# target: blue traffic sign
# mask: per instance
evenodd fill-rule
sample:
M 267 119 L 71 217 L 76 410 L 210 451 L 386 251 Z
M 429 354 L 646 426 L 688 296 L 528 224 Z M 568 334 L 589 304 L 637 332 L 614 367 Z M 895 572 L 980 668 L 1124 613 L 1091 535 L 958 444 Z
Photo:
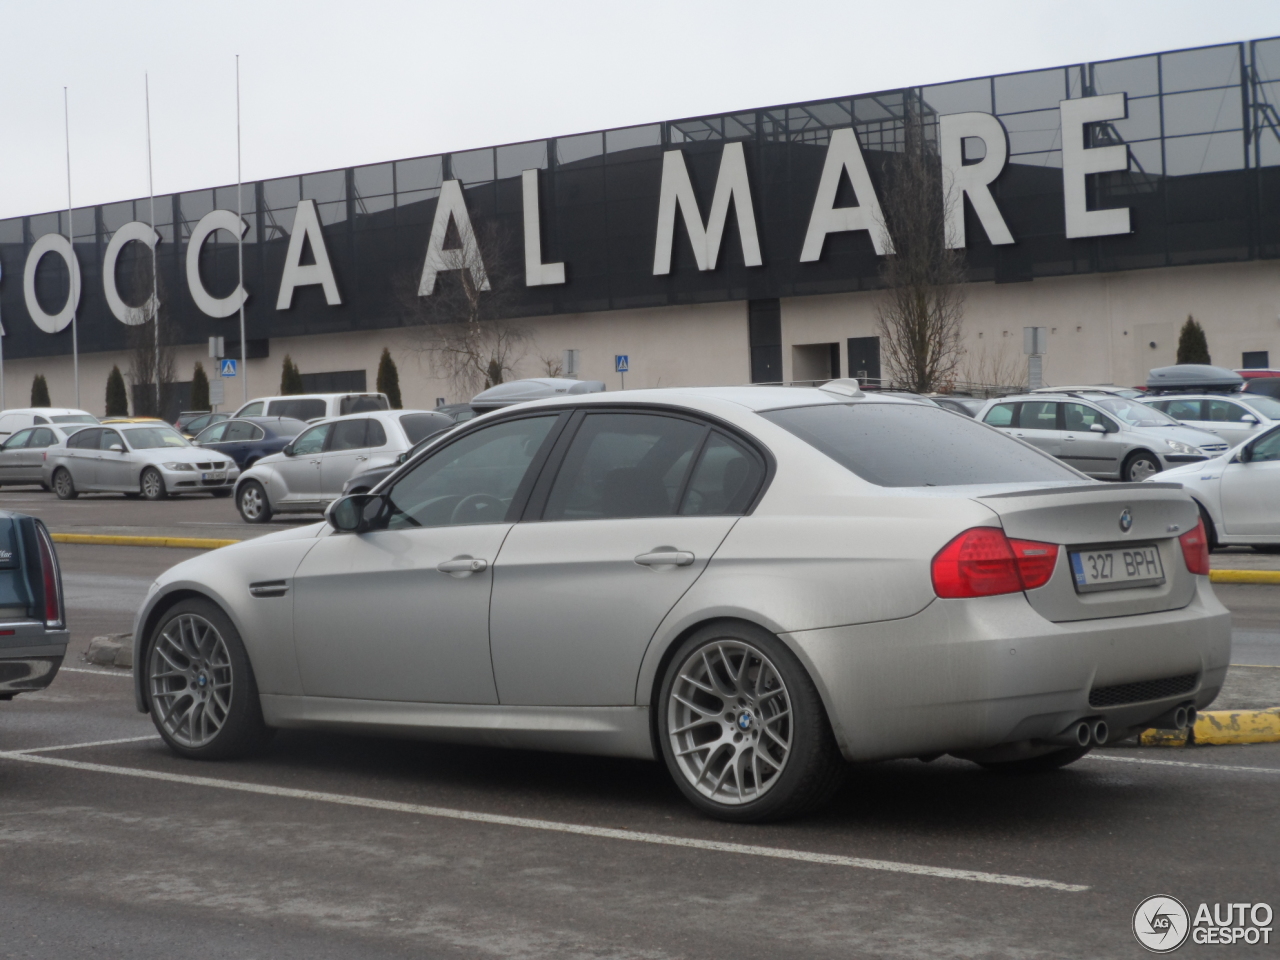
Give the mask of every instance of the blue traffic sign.
M 220 375 L 223 377 L 235 377 L 237 374 L 237 360 L 232 358 L 225 358 L 220 360 Z
M 624 373 L 629 371 L 629 355 L 615 355 L 615 370 L 619 373 Z

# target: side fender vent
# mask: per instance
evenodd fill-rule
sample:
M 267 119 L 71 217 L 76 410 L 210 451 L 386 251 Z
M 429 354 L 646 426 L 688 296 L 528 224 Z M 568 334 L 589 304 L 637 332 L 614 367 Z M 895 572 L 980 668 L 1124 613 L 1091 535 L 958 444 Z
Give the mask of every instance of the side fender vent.
M 276 598 L 285 596 L 288 590 L 287 580 L 274 580 L 257 582 L 249 584 L 249 594 L 255 598 Z

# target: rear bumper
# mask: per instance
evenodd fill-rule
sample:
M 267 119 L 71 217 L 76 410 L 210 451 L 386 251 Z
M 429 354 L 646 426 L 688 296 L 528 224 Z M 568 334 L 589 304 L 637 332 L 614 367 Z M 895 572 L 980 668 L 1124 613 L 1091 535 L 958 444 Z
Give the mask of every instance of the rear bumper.
M 1144 726 L 1180 703 L 1191 701 L 1200 709 L 1209 705 L 1221 688 L 1230 658 L 1230 617 L 1202 576 L 1191 603 L 1180 610 L 1057 624 L 1045 619 L 1019 594 L 969 600 L 938 600 L 917 615 L 899 620 L 792 633 L 783 637 L 806 663 L 824 699 L 838 741 L 847 760 L 865 761 L 941 753 L 975 753 L 1008 744 L 1030 745 L 1057 734 L 1080 717 L 1106 718 L 1114 737 Z M 1188 675 L 1197 677 L 1190 690 L 1160 699 L 1091 708 L 1088 695 L 1092 689 Z
M 36 630 L 18 628 L 14 636 L 0 638 L 9 643 L 0 643 L 0 699 L 9 699 L 16 694 L 44 689 L 52 683 L 64 659 L 69 636 L 66 630 Z

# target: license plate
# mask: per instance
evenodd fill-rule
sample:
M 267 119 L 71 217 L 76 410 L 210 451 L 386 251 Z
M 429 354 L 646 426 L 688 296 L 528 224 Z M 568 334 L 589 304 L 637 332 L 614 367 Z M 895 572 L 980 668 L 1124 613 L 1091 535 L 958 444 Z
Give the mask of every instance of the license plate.
M 1073 551 L 1069 553 L 1076 591 L 1080 593 L 1160 584 L 1165 581 L 1159 550 L 1154 544 Z
M 202 481 L 225 481 L 226 477 L 226 471 L 221 471 L 219 472 L 208 472 L 202 473 Z

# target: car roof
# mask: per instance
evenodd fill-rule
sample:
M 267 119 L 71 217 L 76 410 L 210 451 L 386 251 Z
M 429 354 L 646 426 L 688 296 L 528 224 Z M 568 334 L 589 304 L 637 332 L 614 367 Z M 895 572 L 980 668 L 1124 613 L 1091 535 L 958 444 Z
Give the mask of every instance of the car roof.
M 649 405 L 675 405 L 711 411 L 718 407 L 730 407 L 753 412 L 828 404 L 873 402 L 922 406 L 918 401 L 895 397 L 877 396 L 873 391 L 856 397 L 812 387 L 766 386 L 744 385 L 743 386 L 654 388 L 612 392 L 557 396 L 528 402 L 490 412 L 486 417 L 515 410 L 548 407 L 634 404 Z
M 56 415 L 84 415 L 93 416 L 90 412 L 81 409 L 53 407 L 29 407 L 27 408 L 7 408 L 0 411 L 0 416 L 14 414 L 34 414 L 47 416 Z
M 376 397 L 382 395 L 376 391 L 346 391 L 346 392 L 312 393 L 285 395 L 272 395 L 253 398 L 240 405 L 239 409 L 251 403 L 258 402 L 268 402 L 276 400 L 288 400 L 321 399 L 326 400 L 350 397 Z
M 435 413 L 435 411 L 412 409 L 401 409 L 397 410 L 372 410 L 325 418 L 321 418 L 308 422 L 307 426 L 313 426 L 346 420 L 367 418 L 384 419 L 397 419 L 403 415 L 412 414 Z

